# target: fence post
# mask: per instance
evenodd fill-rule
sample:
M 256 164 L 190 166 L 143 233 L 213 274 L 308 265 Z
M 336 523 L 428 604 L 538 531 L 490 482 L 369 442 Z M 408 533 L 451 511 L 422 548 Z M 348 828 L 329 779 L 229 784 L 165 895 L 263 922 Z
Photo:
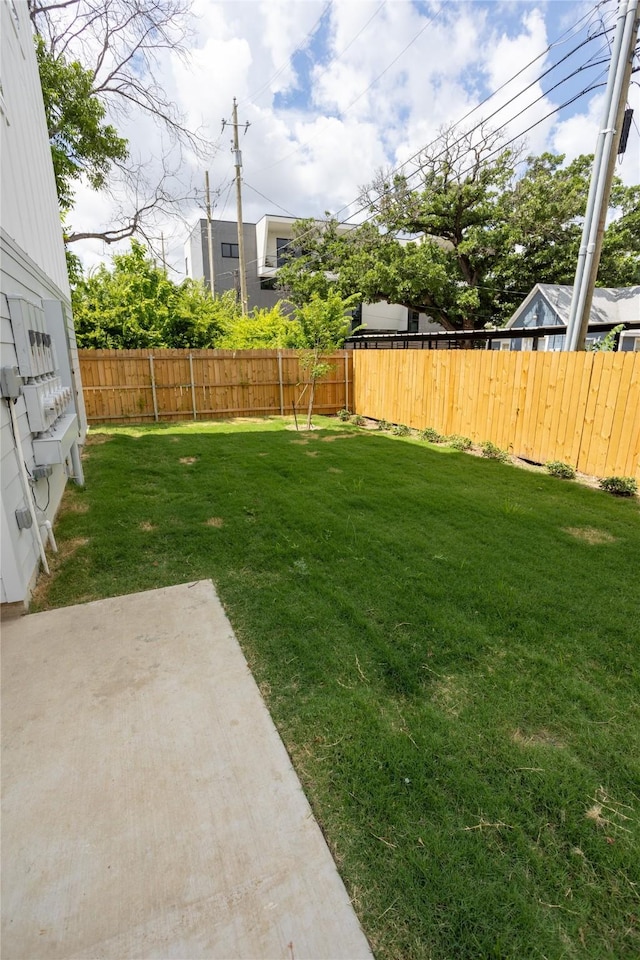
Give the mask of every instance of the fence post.
M 190 373 L 191 389 L 192 397 L 193 415 L 193 419 L 197 421 L 197 411 L 196 398 L 194 378 L 193 363 L 193 358 L 191 352 L 189 355 L 189 365 Z
M 345 409 L 349 410 L 349 394 L 348 371 L 348 351 L 344 351 L 344 364 L 345 386 Z
M 156 386 L 154 368 L 154 360 L 152 355 L 150 353 L 149 357 L 149 361 L 151 378 L 152 394 L 153 400 L 154 418 L 157 423 L 158 421 L 158 410 L 156 390 Z
M 283 383 L 282 351 L 278 350 L 277 358 L 278 362 L 279 387 L 280 409 L 280 415 L 284 417 L 284 406 Z

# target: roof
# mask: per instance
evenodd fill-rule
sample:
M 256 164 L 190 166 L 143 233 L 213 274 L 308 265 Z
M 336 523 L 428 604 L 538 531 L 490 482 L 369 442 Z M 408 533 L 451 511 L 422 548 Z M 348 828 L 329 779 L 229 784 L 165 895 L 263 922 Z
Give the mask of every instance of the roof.
M 596 287 L 594 291 L 590 319 L 594 322 L 637 323 L 640 317 L 640 286 L 619 288 L 608 288 Z M 541 294 L 557 314 L 561 323 L 566 325 L 569 318 L 573 286 L 554 284 L 536 284 L 520 306 L 516 310 L 506 325 L 507 328 L 518 325 L 518 321 L 537 294 Z

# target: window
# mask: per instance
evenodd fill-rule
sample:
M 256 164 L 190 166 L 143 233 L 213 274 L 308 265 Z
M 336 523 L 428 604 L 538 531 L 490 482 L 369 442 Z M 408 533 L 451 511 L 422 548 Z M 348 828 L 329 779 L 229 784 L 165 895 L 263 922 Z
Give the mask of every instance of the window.
M 283 266 L 291 252 L 287 253 L 287 249 L 291 240 L 280 238 L 276 238 L 277 261 L 277 267 L 279 268 Z
M 415 310 L 409 310 L 408 323 L 408 332 L 412 333 L 419 332 L 419 312 Z
M 222 258 L 231 258 L 238 259 L 239 255 L 239 248 L 237 243 L 223 243 L 221 244 Z
M 276 279 L 260 279 L 260 289 L 265 290 L 276 290 Z

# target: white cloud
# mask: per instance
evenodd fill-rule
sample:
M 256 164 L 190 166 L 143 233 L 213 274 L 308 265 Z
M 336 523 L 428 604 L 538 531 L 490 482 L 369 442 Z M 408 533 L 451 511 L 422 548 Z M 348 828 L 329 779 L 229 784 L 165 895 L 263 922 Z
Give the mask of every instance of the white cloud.
M 484 97 L 544 51 L 550 38 L 573 24 L 589 8 L 586 0 L 574 3 L 508 2 L 411 3 L 406 0 L 333 0 L 322 23 L 325 30 L 322 60 L 311 65 L 309 90 L 289 59 L 296 50 L 306 51 L 296 63 L 312 58 L 319 45 L 307 36 L 328 6 L 320 0 L 193 1 L 195 33 L 188 63 L 168 51 L 160 63 L 161 76 L 191 125 L 204 128 L 218 150 L 206 159 L 186 155 L 180 163 L 179 179 L 202 186 L 205 165 L 210 171 L 213 190 L 223 188 L 214 215 L 222 215 L 225 195 L 230 196 L 223 216 L 233 218 L 235 211 L 233 192 L 227 193 L 233 174 L 230 127 L 220 134 L 221 118 L 230 119 L 233 96 L 238 98 L 240 122 L 252 122 L 242 139 L 245 219 L 255 220 L 281 206 L 296 215 L 309 216 L 355 204 L 360 186 L 369 181 L 379 166 L 400 164 L 436 136 L 439 128 L 463 117 Z M 538 77 L 553 55 L 545 55 L 467 121 L 468 126 L 500 108 L 491 125 L 505 124 L 511 137 L 553 109 L 555 103 L 543 96 Z M 529 151 L 551 149 L 572 155 L 592 151 L 598 112 L 596 97 L 575 118 L 550 117 L 528 135 Z M 122 127 L 134 151 L 143 157 L 150 175 L 161 170 L 165 147 L 154 124 L 144 119 Z M 107 200 L 81 188 L 72 220 L 75 227 L 110 221 Z M 181 241 L 188 235 L 185 223 L 166 221 L 157 227 L 164 230 L 173 264 L 182 269 Z M 630 170 L 634 159 L 637 180 L 638 136 L 634 134 L 624 169 Z M 101 257 L 100 245 L 88 244 L 81 254 L 88 264 Z M 184 217 L 196 219 L 200 209 L 193 203 L 185 207 Z M 506 101 L 530 83 L 532 88 L 510 106 Z M 631 90 L 637 102 L 638 87 Z

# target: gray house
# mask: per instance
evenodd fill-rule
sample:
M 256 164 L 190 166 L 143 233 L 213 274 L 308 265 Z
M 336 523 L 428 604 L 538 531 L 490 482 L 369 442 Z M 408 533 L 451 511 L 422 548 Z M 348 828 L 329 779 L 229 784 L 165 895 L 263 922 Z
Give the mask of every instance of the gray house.
M 243 226 L 247 288 L 249 309 L 274 306 L 283 296 L 275 287 L 275 275 L 287 253 L 288 246 L 293 238 L 293 228 L 297 218 L 267 214 L 256 224 L 245 222 Z M 443 329 L 425 314 L 400 305 L 381 302 L 363 305 L 354 315 L 354 321 L 370 332 L 423 332 Z M 212 220 L 212 239 L 215 293 L 219 294 L 229 290 L 240 292 L 238 230 L 236 221 Z M 188 277 L 204 280 L 208 287 L 210 282 L 209 271 L 207 220 L 201 219 L 194 226 L 185 244 L 185 272 Z M 339 231 L 345 233 L 355 228 L 349 224 L 339 224 Z
M 558 333 L 539 338 L 523 337 L 493 341 L 492 348 L 500 350 L 526 350 L 555 351 L 564 349 L 565 334 L 570 311 L 573 287 L 568 285 L 546 284 L 537 284 L 529 294 L 507 323 L 504 329 L 525 327 L 532 329 L 553 326 L 558 328 Z M 637 327 L 640 320 L 640 286 L 625 288 L 596 288 L 594 292 L 590 323 L 608 322 L 617 325 L 622 323 L 633 324 Z M 623 332 L 620 337 L 618 349 L 622 351 L 640 350 L 640 331 L 636 329 Z M 607 334 L 595 332 L 587 336 L 587 343 L 593 343 L 602 339 Z

